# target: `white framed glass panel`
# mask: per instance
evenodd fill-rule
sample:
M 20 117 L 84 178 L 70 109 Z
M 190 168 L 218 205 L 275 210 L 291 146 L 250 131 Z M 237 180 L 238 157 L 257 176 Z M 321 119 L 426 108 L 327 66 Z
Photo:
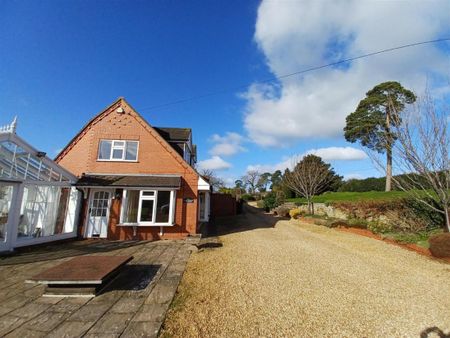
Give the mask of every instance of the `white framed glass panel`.
M 136 161 L 138 155 L 139 141 L 111 140 L 100 140 L 99 145 L 98 160 L 107 161 Z
M 123 158 L 123 154 L 124 150 L 119 148 L 118 149 L 114 148 L 113 150 L 112 159 L 119 160 L 121 160 Z
M 171 192 L 172 191 L 158 191 L 157 200 L 155 223 L 169 223 L 170 216 Z
M 113 141 L 113 146 L 112 159 L 117 160 L 121 160 L 124 158 L 125 142 L 126 141 Z
M 142 190 L 124 190 L 121 208 L 121 224 L 126 225 L 154 226 L 163 225 L 173 225 L 174 220 L 176 197 L 176 192 L 172 190 L 162 190 L 158 191 Z
M 109 160 L 111 156 L 112 142 L 113 141 L 105 140 L 100 140 L 99 149 L 98 159 L 105 160 Z
M 25 185 L 22 200 L 17 236 L 18 239 L 29 239 L 60 234 L 67 232 L 65 228 L 66 217 L 68 212 L 69 201 L 71 197 L 71 188 L 67 187 L 32 185 Z
M 126 146 L 126 151 L 125 160 L 134 161 L 138 160 L 137 159 L 138 143 L 137 141 L 127 141 Z
M 141 200 L 140 207 L 140 216 L 139 221 L 142 222 L 155 223 L 153 222 L 154 210 L 154 200 L 148 199 L 143 199 L 145 200 Z
M 12 201 L 13 189 L 13 185 L 0 185 L 0 242 L 5 242 L 7 237 L 7 229 L 8 219 L 10 212 Z
M 142 191 L 142 196 L 153 196 L 155 195 L 155 191 Z

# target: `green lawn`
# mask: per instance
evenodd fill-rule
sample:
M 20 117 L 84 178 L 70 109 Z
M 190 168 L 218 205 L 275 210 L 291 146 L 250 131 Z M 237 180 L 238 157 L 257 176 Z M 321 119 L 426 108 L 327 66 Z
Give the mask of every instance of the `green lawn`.
M 337 201 L 350 201 L 373 200 L 391 200 L 393 199 L 407 197 L 406 193 L 402 191 L 381 192 L 379 191 L 372 191 L 368 192 L 330 192 L 314 197 L 313 201 L 317 203 L 323 203 Z M 306 199 L 302 198 L 293 198 L 286 201 L 291 202 L 306 202 Z

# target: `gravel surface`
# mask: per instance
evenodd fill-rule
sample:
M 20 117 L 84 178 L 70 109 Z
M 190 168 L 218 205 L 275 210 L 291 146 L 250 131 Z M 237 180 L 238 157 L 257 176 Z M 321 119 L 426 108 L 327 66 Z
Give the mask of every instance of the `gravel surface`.
M 428 337 L 425 332 L 434 331 L 429 337 L 438 337 L 438 330 L 450 335 L 450 265 L 432 260 L 401 248 L 368 238 L 323 227 L 286 220 L 275 222 L 273 217 L 253 211 L 241 216 L 221 221 L 227 230 L 220 237 L 223 247 L 202 250 L 192 255 L 175 300 L 164 325 L 163 336 L 189 337 L 253 337 L 257 336 L 320 337 L 324 336 L 343 337 Z

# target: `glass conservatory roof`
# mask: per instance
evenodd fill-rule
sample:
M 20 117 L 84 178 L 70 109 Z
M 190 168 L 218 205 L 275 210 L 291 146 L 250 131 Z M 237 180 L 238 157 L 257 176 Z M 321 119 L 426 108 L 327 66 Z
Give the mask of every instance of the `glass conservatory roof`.
M 69 182 L 76 181 L 76 178 L 42 153 L 37 151 L 13 133 L 2 133 L 0 130 L 0 179 L 4 178 L 14 180 L 60 182 Z

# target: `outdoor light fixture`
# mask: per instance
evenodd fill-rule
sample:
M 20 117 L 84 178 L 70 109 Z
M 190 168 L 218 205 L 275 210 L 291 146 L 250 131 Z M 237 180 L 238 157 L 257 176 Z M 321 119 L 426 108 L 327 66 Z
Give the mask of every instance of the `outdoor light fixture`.
M 40 158 L 44 158 L 46 156 L 46 152 L 38 151 L 36 154 L 37 157 Z

